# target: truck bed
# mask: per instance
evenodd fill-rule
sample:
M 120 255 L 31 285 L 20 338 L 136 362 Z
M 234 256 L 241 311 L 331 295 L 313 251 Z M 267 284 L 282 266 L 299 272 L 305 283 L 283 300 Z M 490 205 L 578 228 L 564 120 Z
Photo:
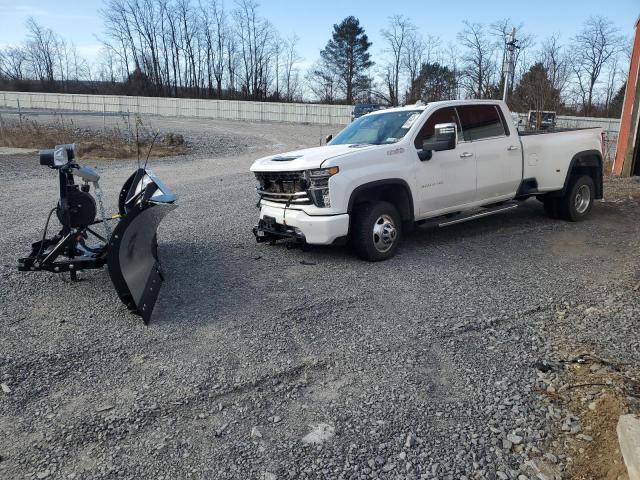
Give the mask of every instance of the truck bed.
M 596 129 L 600 127 L 575 128 L 571 128 L 565 127 L 567 128 L 557 128 L 545 130 L 534 130 L 526 131 L 518 130 L 518 134 L 522 137 L 525 136 L 542 135 L 556 133 L 560 133 L 572 131 Z
M 542 192 L 562 189 L 573 158 L 578 154 L 585 152 L 594 152 L 600 154 L 602 141 L 602 128 L 587 128 L 585 129 L 556 129 L 551 131 L 529 132 L 520 134 L 523 156 L 523 179 L 536 179 L 538 186 L 538 190 Z

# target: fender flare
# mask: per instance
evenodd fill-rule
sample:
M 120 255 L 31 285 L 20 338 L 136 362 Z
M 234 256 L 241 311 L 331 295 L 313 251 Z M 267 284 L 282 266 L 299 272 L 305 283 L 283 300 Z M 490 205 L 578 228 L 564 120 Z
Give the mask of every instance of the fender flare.
M 571 176 L 575 167 L 596 167 L 598 172 L 594 181 L 596 187 L 595 198 L 599 199 L 602 198 L 603 192 L 603 181 L 602 177 L 603 173 L 603 161 L 601 151 L 595 150 L 587 150 L 576 153 L 573 157 L 569 165 L 563 187 L 559 194 L 561 196 L 565 195 L 568 189 Z
M 355 200 L 359 194 L 367 190 L 387 186 L 401 186 L 407 195 L 409 200 L 409 213 L 411 222 L 415 219 L 414 208 L 413 194 L 409 185 L 408 182 L 400 178 L 393 178 L 389 179 L 384 179 L 368 182 L 358 186 L 351 192 L 348 203 L 347 213 L 352 214 Z

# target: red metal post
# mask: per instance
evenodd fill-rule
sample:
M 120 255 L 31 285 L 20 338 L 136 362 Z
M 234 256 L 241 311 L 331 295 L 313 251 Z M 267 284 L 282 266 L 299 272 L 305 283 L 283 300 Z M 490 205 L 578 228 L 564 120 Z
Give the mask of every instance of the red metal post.
M 634 150 L 639 141 L 638 133 L 640 110 L 640 20 L 639 17 L 635 26 L 635 37 L 633 46 L 626 90 L 622 111 L 620 128 L 615 159 L 613 167 L 613 173 L 617 175 L 628 176 L 631 174 Z

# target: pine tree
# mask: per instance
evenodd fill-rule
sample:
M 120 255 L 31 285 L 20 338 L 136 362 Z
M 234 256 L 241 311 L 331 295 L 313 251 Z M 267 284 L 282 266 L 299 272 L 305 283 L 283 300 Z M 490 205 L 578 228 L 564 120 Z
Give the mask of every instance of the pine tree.
M 616 94 L 612 99 L 608 109 L 607 116 L 614 118 L 621 118 L 622 109 L 626 90 L 626 81 L 620 88 Z
M 321 52 L 323 66 L 332 71 L 338 78 L 347 104 L 352 104 L 355 98 L 370 87 L 370 80 L 367 75 L 367 70 L 374 64 L 370 59 L 369 49 L 372 45 L 356 17 L 349 16 L 339 24 L 334 25 L 332 37 Z
M 560 103 L 560 94 L 559 90 L 555 88 L 549 78 L 548 73 L 542 63 L 536 63 L 523 75 L 519 83 L 514 90 L 510 103 L 513 110 L 519 111 L 534 110 L 538 111 L 551 110 L 556 110 Z
M 455 98 L 457 86 L 457 80 L 453 71 L 449 67 L 436 63 L 423 63 L 419 74 L 410 87 L 410 91 L 417 92 L 418 98 L 410 98 L 409 92 L 407 95 L 408 103 L 412 103 L 419 99 L 428 102 L 447 100 Z

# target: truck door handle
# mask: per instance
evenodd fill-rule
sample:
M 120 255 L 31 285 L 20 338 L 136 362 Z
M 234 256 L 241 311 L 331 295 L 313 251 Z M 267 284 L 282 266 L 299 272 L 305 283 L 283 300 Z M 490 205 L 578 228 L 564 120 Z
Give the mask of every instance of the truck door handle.
M 473 156 L 473 153 L 467 152 L 463 152 L 465 153 L 460 154 L 460 158 L 467 158 Z
M 509 151 L 519 150 L 518 149 L 518 147 L 514 145 L 510 145 L 507 149 Z

